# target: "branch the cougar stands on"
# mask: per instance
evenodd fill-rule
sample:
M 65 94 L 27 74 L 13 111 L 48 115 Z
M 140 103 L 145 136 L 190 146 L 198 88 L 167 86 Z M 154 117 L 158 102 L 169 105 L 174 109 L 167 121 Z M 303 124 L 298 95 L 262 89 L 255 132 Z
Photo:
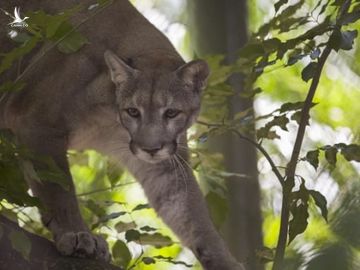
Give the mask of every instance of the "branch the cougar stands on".
M 1 126 L 11 129 L 19 141 L 24 144 L 39 156 L 50 156 L 63 171 L 69 188 L 65 189 L 51 181 L 39 181 L 27 177 L 31 189 L 47 208 L 42 213 L 43 222 L 53 234 L 58 250 L 65 255 L 97 258 L 109 261 L 109 254 L 106 242 L 99 236 L 92 235 L 80 215 L 66 154 L 68 149 L 94 149 L 117 160 L 128 168 L 141 184 L 151 205 L 177 235 L 185 246 L 189 247 L 206 270 L 232 270 L 243 269 L 242 265 L 236 262 L 230 254 L 224 242 L 214 228 L 201 192 L 190 168 L 185 164 L 188 159 L 186 131 L 195 120 L 200 110 L 200 95 L 210 71 L 205 61 L 197 60 L 185 63 L 165 36 L 150 23 L 126 0 L 118 0 L 81 25 L 77 30 L 91 41 L 76 53 L 65 55 L 55 49 L 47 51 L 40 59 L 36 58 L 41 52 L 42 48 L 23 59 L 23 64 L 27 65 L 36 59 L 37 63 L 29 68 L 22 78 L 27 84 L 24 90 L 6 96 L 1 102 Z M 62 1 L 44 0 L 40 1 L 15 1 L 23 10 L 35 10 L 42 9 L 49 13 L 56 13 L 75 5 L 79 1 L 71 0 Z M 81 11 L 71 20 L 75 26 L 83 21 L 89 11 Z M 33 159 L 32 164 L 35 168 L 43 168 L 47 165 L 39 159 Z M 16 69 L 5 74 L 7 78 L 16 79 Z

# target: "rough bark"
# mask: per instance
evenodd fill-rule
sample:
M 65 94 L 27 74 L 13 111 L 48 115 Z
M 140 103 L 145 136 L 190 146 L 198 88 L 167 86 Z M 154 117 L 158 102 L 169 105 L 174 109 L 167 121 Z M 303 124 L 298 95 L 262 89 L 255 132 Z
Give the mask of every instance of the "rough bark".
M 58 270 L 122 270 L 122 268 L 114 266 L 110 264 L 90 259 L 85 259 L 66 257 L 59 254 L 55 248 L 53 242 L 34 234 L 28 232 L 20 227 L 15 223 L 0 215 L 0 226 L 2 230 L 2 236 L 0 236 L 0 269 L 13 270 Z M 29 239 L 31 243 L 31 250 L 29 260 L 27 260 L 17 251 L 12 246 L 9 237 L 11 231 L 23 232 Z
M 245 180 L 234 178 L 227 182 L 229 193 L 229 204 L 230 208 L 227 232 L 228 242 L 233 253 L 239 260 L 247 263 L 249 269 L 263 269 L 261 265 L 256 262 L 255 255 L 255 250 L 262 247 L 262 238 L 259 189 L 257 167 L 257 159 L 255 149 L 248 143 L 240 140 L 231 134 L 227 134 L 222 137 L 208 141 L 212 150 L 224 153 L 224 165 L 226 170 L 247 175 L 251 177 Z M 246 0 L 199 0 L 195 1 L 188 1 L 188 8 L 190 20 L 189 29 L 195 52 L 200 57 L 216 54 L 224 54 L 227 63 L 233 63 L 237 58 L 237 51 L 247 42 L 247 11 Z M 253 106 L 253 99 L 234 98 L 229 101 L 230 111 L 232 115 Z M 237 93 L 242 92 L 242 77 L 239 73 L 231 77 L 229 81 Z M 247 133 L 248 138 L 254 136 Z

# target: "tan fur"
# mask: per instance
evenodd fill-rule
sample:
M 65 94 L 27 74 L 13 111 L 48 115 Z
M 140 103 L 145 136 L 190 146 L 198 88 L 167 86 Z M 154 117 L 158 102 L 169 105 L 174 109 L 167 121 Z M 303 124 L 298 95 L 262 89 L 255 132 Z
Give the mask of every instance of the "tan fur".
M 125 0 L 117 0 L 86 23 L 78 30 L 91 41 L 77 53 L 66 55 L 54 50 L 41 59 L 25 77 L 26 89 L 7 96 L 0 101 L 0 127 L 10 128 L 16 135 L 20 142 L 25 144 L 39 156 L 50 156 L 63 171 L 69 186 L 68 190 L 48 181 L 40 182 L 28 179 L 33 191 L 47 207 L 47 211 L 42 213 L 43 221 L 53 233 L 58 248 L 64 255 L 91 256 L 107 260 L 109 256 L 104 241 L 90 234 L 80 215 L 66 156 L 67 149 L 72 148 L 80 150 L 91 148 L 114 158 L 126 166 L 142 185 L 151 205 L 179 237 L 183 243 L 193 251 L 206 270 L 234 270 L 243 269 L 231 256 L 210 220 L 206 205 L 194 176 L 187 164 L 186 131 L 196 118 L 200 108 L 200 93 L 204 86 L 209 72 L 206 63 L 200 60 L 186 64 L 167 39 Z M 35 10 L 41 7 L 50 12 L 72 6 L 76 1 L 49 1 L 40 1 L 30 8 Z M 75 24 L 89 16 L 89 11 L 84 11 L 73 20 Z M 34 158 L 33 163 L 34 169 L 43 168 L 47 165 Z M 167 117 L 168 109 L 174 109 L 179 113 L 174 117 Z M 140 117 L 133 117 L 128 109 L 136 109 Z M 25 62 L 33 61 L 35 54 L 25 58 Z M 5 75 L 12 79 L 14 70 Z M 83 244 L 90 241 L 90 245 Z

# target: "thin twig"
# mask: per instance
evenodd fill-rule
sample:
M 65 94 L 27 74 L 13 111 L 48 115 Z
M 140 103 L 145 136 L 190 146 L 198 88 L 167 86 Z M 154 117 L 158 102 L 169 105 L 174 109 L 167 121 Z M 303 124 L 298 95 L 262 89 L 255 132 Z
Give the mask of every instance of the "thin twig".
M 228 129 L 230 131 L 238 136 L 239 138 L 248 142 L 251 144 L 262 153 L 270 165 L 274 173 L 282 186 L 283 186 L 284 182 L 284 178 L 273 161 L 270 155 L 261 145 L 250 138 L 245 136 L 242 134 L 237 130 L 233 128 L 230 128 L 223 124 L 216 124 L 208 123 L 201 121 L 197 121 L 198 124 L 204 125 L 210 127 L 214 127 L 219 128 L 223 127 Z
M 129 185 L 134 184 L 137 182 L 135 181 L 131 181 L 133 182 L 124 183 L 112 186 L 113 187 L 103 188 L 99 189 L 90 191 L 88 192 L 81 193 L 76 195 L 78 197 L 91 195 L 97 193 L 105 192 L 108 191 L 112 191 L 114 189 Z

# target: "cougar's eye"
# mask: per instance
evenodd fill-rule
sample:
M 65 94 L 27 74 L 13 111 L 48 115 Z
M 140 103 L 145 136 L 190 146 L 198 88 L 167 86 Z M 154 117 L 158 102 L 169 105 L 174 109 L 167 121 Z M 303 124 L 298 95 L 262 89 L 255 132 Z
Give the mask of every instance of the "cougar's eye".
M 136 118 L 140 117 L 140 111 L 138 109 L 134 108 L 129 108 L 127 109 L 126 110 L 126 111 L 131 117 Z
M 165 112 L 165 117 L 168 118 L 174 118 L 181 112 L 180 110 L 172 109 L 167 109 Z

